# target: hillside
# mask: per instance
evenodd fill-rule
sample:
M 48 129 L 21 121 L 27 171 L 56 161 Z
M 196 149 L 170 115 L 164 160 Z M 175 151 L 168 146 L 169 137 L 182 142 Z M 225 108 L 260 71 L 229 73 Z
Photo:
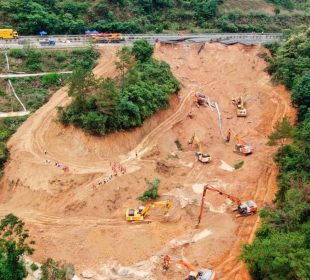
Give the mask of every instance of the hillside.
M 164 32 L 184 30 L 192 32 L 208 31 L 241 32 L 278 32 L 302 24 L 310 24 L 310 1 L 286 0 L 192 0 L 188 1 L 180 0 L 176 1 L 170 0 L 119 0 L 115 1 L 109 0 L 31 0 L 27 1 L 19 0 L 2 0 L 0 4 L 0 27 L 13 27 L 18 30 L 21 35 L 37 34 L 40 30 L 45 30 L 52 34 L 79 34 L 90 28 L 102 31 L 122 32 L 127 33 Z

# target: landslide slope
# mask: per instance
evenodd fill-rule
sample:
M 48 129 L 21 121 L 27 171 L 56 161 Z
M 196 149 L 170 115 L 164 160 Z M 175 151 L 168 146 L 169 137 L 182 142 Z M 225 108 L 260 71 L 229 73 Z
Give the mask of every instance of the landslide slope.
M 200 45 L 166 45 L 156 44 L 155 57 L 169 63 L 175 75 L 181 82 L 182 88 L 178 96 L 172 97 L 170 109 L 159 112 L 152 117 L 141 127 L 128 132 L 122 132 L 99 138 L 87 135 L 73 127 L 64 128 L 56 119 L 57 106 L 69 103 L 65 87 L 54 94 L 50 101 L 29 118 L 9 141 L 11 156 L 1 183 L 0 210 L 1 215 L 12 212 L 24 219 L 36 244 L 35 260 L 50 256 L 56 259 L 64 259 L 75 264 L 78 272 L 88 269 L 102 276 L 122 279 L 115 265 L 134 267 L 141 274 L 133 274 L 133 279 L 181 279 L 187 272 L 174 267 L 164 275 L 156 262 L 160 262 L 160 255 L 166 253 L 185 258 L 198 267 L 214 266 L 221 279 L 247 279 L 247 273 L 238 258 L 241 244 L 251 240 L 259 221 L 258 216 L 237 219 L 224 198 L 209 194 L 206 199 L 206 212 L 199 229 L 194 229 L 203 184 L 209 183 L 244 200 L 254 199 L 260 207 L 272 201 L 276 186 L 276 171 L 272 159 L 273 148 L 266 146 L 267 137 L 275 123 L 287 115 L 295 115 L 290 105 L 289 93 L 282 86 L 273 86 L 268 75 L 264 70 L 266 64 L 260 55 L 264 49 L 259 46 L 208 44 L 198 53 Z M 126 207 L 137 207 L 139 203 L 136 198 L 146 189 L 145 178 L 151 180 L 156 177 L 161 180 L 159 191 L 162 199 L 172 199 L 174 203 L 169 221 L 165 222 L 159 210 L 150 213 L 151 224 L 129 224 L 123 219 Z M 248 143 L 255 147 L 254 154 L 246 158 L 234 153 L 234 142 L 225 144 L 219 129 L 218 115 L 213 107 L 197 107 L 192 103 L 196 92 L 202 92 L 219 104 L 224 134 L 230 127 L 233 135 L 238 134 Z M 114 67 L 116 48 L 103 48 L 102 54 L 94 73 L 99 76 L 113 76 L 117 73 Z M 205 144 L 205 150 L 214 157 L 210 164 L 203 165 L 195 160 L 196 147 L 189 146 L 187 142 L 194 132 Z M 237 97 L 242 94 L 246 97 L 249 116 L 242 119 L 236 117 L 235 109 L 231 102 L 231 97 Z M 127 168 L 127 174 L 121 174 L 103 185 L 103 181 L 110 175 L 113 161 Z M 231 166 L 242 160 L 245 164 L 241 169 L 227 172 L 227 166 Z M 55 166 L 55 162 L 68 167 L 69 173 Z M 176 139 L 183 145 L 183 151 L 178 150 L 175 143 Z M 190 111 L 194 114 L 192 119 L 187 116 Z M 140 261 L 147 266 L 136 266 Z

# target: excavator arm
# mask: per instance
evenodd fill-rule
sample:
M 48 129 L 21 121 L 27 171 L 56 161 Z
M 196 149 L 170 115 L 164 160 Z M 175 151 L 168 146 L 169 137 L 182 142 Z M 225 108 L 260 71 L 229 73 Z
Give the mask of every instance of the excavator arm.
M 200 210 L 198 220 L 196 227 L 198 227 L 201 221 L 202 216 L 203 214 L 205 198 L 207 190 L 218 193 L 219 194 L 224 196 L 237 203 L 238 207 L 241 203 L 241 202 L 239 198 L 225 193 L 224 192 L 219 190 L 208 184 L 204 186 L 201 202 L 200 206 Z
M 241 140 L 238 134 L 235 136 L 236 143 L 239 145 L 241 145 L 245 146 L 247 144 L 242 140 Z
M 160 201 L 148 204 L 147 204 L 141 212 L 141 215 L 145 216 L 152 208 L 157 207 L 164 207 L 164 214 L 166 215 L 171 207 L 172 207 L 173 203 L 172 202 L 168 200 L 169 201 Z
M 194 266 L 187 262 L 183 260 L 171 257 L 172 256 L 165 255 L 164 258 L 164 269 L 167 270 L 169 269 L 171 261 L 177 264 L 181 265 L 187 268 L 191 271 L 195 272 L 199 272 L 198 271 Z

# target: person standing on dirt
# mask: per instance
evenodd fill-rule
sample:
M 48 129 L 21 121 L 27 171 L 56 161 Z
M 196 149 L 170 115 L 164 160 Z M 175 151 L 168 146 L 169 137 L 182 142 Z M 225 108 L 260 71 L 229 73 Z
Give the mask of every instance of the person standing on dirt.
M 230 141 L 231 134 L 231 130 L 229 129 L 227 133 L 226 139 L 226 143 L 229 143 Z
M 136 158 L 138 158 L 138 152 L 137 151 L 135 152 Z

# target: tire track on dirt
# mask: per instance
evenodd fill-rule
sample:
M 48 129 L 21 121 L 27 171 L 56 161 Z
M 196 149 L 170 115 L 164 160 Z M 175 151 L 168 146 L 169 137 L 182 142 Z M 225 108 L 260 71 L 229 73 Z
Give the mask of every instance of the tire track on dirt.
M 237 234 L 238 238 L 234 245 L 232 250 L 225 256 L 224 260 L 221 264 L 216 266 L 216 270 L 224 272 L 225 276 L 223 279 L 232 280 L 230 279 L 241 280 L 240 275 L 242 275 L 242 270 L 245 270 L 245 264 L 237 258 L 240 246 L 243 244 L 247 244 L 253 241 L 257 229 L 260 223 L 260 218 L 258 214 L 254 221 L 250 221 L 249 217 L 244 219 L 240 224 L 238 228 Z M 276 170 L 269 164 L 265 164 L 262 176 L 260 176 L 257 184 L 255 193 L 253 199 L 261 208 L 267 201 L 270 201 L 272 181 L 272 178 L 276 176 Z M 278 121 L 282 120 L 284 116 L 288 114 L 291 109 L 287 103 L 284 97 L 282 96 L 274 90 L 271 90 L 270 95 L 270 99 L 276 106 L 276 111 L 271 121 L 273 127 Z M 266 87 L 270 90 L 271 87 L 266 84 L 270 82 L 269 77 L 265 77 L 258 82 L 262 85 L 260 86 Z M 271 97 L 276 96 L 278 102 L 274 101 Z

